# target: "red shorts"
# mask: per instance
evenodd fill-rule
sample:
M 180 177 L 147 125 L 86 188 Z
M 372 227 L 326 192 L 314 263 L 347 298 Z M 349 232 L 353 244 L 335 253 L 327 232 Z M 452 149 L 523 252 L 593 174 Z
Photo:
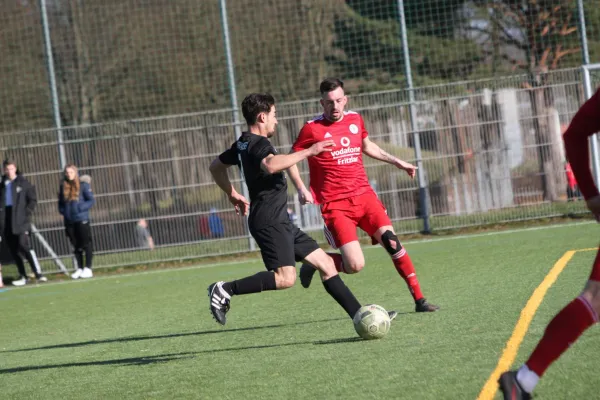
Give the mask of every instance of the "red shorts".
M 597 255 L 593 264 L 593 266 L 591 274 L 589 280 L 596 281 L 600 282 L 600 246 Z
M 392 224 L 388 216 L 384 206 L 374 192 L 368 192 L 357 196 L 329 202 L 322 205 L 321 210 L 325 225 L 325 236 L 332 247 L 338 248 L 350 242 L 358 240 L 356 228 L 359 227 L 372 237 L 377 230 L 383 226 L 391 226 Z

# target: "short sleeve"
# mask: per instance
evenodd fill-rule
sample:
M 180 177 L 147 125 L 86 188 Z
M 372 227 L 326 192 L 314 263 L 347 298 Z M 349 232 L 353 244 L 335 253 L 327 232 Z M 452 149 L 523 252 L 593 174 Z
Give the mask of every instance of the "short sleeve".
M 271 154 L 277 154 L 277 152 L 270 142 L 264 138 L 250 148 L 249 153 L 256 161 L 260 163 L 264 158 Z
M 223 164 L 230 165 L 239 165 L 239 160 L 237 150 L 237 142 L 232 145 L 230 149 L 227 150 L 219 155 L 219 159 Z
M 360 126 L 362 139 L 364 139 L 368 137 L 368 132 L 365 127 L 364 121 L 361 115 L 360 117 Z
M 313 145 L 315 143 L 311 126 L 308 123 L 304 125 L 299 134 L 298 137 L 292 147 L 295 152 L 306 149 Z

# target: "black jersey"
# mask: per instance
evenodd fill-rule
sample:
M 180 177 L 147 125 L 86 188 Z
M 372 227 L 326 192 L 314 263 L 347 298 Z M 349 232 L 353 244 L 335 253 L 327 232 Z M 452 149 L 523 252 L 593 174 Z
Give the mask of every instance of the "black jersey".
M 271 154 L 278 153 L 266 137 L 246 132 L 245 131 L 233 145 L 219 156 L 220 161 L 225 164 L 241 166 L 246 183 L 248 187 L 251 202 L 249 220 L 250 230 L 258 230 L 276 224 L 290 221 L 287 212 L 287 184 L 284 172 L 270 174 L 261 168 L 261 163 L 263 159 Z

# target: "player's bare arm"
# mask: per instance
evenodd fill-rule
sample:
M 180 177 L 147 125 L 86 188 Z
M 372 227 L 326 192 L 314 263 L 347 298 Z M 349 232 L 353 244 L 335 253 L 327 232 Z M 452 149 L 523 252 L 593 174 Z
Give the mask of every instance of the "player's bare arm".
M 300 175 L 297 165 L 294 165 L 287 169 L 288 174 L 294 185 L 298 193 L 300 205 L 310 204 L 314 204 L 314 199 L 311 192 L 306 187 Z
M 394 156 L 388 153 L 382 149 L 375 143 L 369 140 L 369 137 L 363 139 L 363 147 L 362 151 L 368 156 L 374 159 L 385 162 L 405 171 L 412 179 L 416 174 L 417 167 Z
M 325 151 L 331 152 L 336 143 L 330 139 L 325 141 L 317 142 L 307 149 L 289 154 L 285 155 L 274 155 L 272 154 L 264 158 L 261 163 L 261 167 L 265 172 L 272 174 L 286 170 L 295 165 L 299 162 L 309 157 L 317 155 Z
M 249 208 L 249 201 L 243 196 L 236 191 L 228 177 L 227 169 L 231 166 L 222 162 L 217 157 L 211 164 L 209 168 L 215 182 L 227 195 L 230 202 L 234 205 L 237 215 L 247 215 Z

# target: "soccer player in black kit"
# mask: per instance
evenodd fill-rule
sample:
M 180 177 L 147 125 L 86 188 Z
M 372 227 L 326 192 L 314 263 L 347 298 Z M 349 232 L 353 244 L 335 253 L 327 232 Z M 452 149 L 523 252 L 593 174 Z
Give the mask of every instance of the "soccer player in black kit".
M 290 222 L 287 212 L 287 186 L 284 170 L 309 157 L 333 149 L 334 141 L 324 141 L 316 143 L 309 148 L 292 154 L 279 155 L 268 139 L 273 136 L 277 122 L 274 98 L 268 94 L 250 94 L 242 101 L 242 111 L 248 126 L 248 131 L 243 133 L 231 148 L 219 155 L 211 164 L 210 170 L 216 183 L 227 195 L 239 215 L 247 215 L 249 209 L 249 229 L 260 249 L 263 261 L 267 270 L 241 279 L 228 282 L 219 281 L 208 286 L 208 293 L 211 313 L 217 322 L 224 325 L 232 296 L 236 296 L 270 290 L 278 290 L 292 287 L 296 279 L 296 262 L 301 261 L 309 263 L 319 270 L 325 290 L 339 303 L 352 319 L 361 306 L 337 273 L 333 260 L 321 249 L 313 239 Z M 235 164 L 240 167 L 249 190 L 250 202 L 236 191 L 228 178 L 227 169 Z

